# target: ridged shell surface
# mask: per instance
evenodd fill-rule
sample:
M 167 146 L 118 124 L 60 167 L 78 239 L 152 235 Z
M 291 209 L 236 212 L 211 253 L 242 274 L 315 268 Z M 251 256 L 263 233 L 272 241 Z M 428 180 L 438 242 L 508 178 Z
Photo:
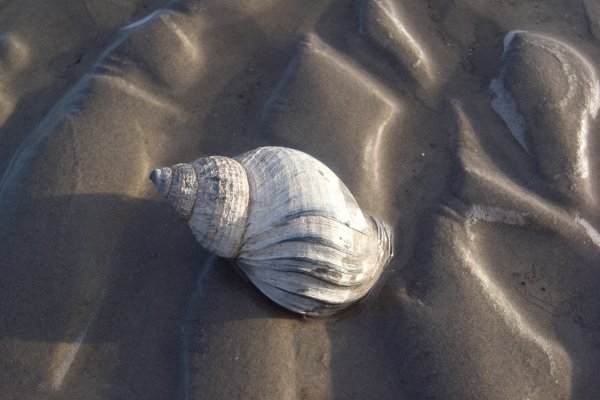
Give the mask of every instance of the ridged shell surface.
M 353 303 L 366 295 L 373 286 L 392 254 L 391 232 L 388 226 L 376 219 L 363 214 L 349 190 L 331 170 L 313 157 L 296 150 L 279 147 L 263 147 L 244 154 L 236 158 L 246 171 L 250 191 L 249 202 L 248 224 L 244 235 L 242 248 L 236 258 L 238 267 L 265 295 L 284 307 L 299 313 L 314 316 L 323 316 L 331 314 Z
M 247 224 L 249 196 L 249 188 L 245 170 L 238 162 L 231 158 L 218 156 L 211 156 L 194 161 L 192 165 L 196 173 L 197 181 L 197 192 L 194 197 L 195 203 L 188 223 L 195 237 L 204 248 L 222 257 L 233 258 L 238 254 L 243 240 Z
M 171 205 L 177 213 L 184 217 L 189 218 L 196 202 L 195 198 L 198 188 L 197 175 L 192 165 L 181 163 L 162 170 L 161 178 L 164 176 L 168 177 L 163 184 L 170 185 L 166 194 Z
M 150 178 L 178 214 L 187 219 L 194 235 L 203 247 L 220 256 L 233 259 L 238 269 L 268 297 L 283 307 L 298 313 L 313 316 L 330 315 L 364 297 L 374 285 L 392 255 L 392 241 L 390 228 L 378 219 L 364 215 L 349 190 L 331 170 L 318 160 L 300 151 L 281 147 L 264 147 L 242 154 L 234 159 L 220 156 L 205 157 L 188 164 L 181 164 L 154 170 Z

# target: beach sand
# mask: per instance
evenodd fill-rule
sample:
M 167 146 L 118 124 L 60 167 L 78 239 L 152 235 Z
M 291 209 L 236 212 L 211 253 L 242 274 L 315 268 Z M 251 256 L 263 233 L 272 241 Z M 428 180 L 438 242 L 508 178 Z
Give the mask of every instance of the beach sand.
M 600 399 L 600 286 L 599 121 L 600 7 L 596 1 L 447 0 L 423 1 L 393 0 L 328 1 L 220 0 L 175 1 L 23 0 L 0 3 L 0 399 Z M 326 164 L 346 183 L 363 209 L 387 221 L 394 229 L 396 254 L 371 296 L 341 315 L 326 319 L 304 319 L 275 305 L 237 274 L 228 262 L 202 251 L 185 222 L 176 218 L 147 178 L 153 168 L 215 154 L 232 156 L 266 144 L 302 149 Z

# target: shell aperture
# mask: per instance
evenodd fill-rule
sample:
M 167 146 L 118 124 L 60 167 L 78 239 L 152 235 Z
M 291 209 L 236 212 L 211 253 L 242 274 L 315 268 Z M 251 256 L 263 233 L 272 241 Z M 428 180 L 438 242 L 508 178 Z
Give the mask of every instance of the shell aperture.
M 209 251 L 233 260 L 238 268 L 259 290 L 276 303 L 292 311 L 309 316 L 325 316 L 330 315 L 360 300 L 372 289 L 392 255 L 392 235 L 390 227 L 376 218 L 364 214 L 347 188 L 331 170 L 318 160 L 300 151 L 281 147 L 262 147 L 233 158 L 215 156 L 198 159 L 190 164 L 178 164 L 172 167 L 154 170 L 150 178 L 178 214 L 186 218 L 197 240 Z

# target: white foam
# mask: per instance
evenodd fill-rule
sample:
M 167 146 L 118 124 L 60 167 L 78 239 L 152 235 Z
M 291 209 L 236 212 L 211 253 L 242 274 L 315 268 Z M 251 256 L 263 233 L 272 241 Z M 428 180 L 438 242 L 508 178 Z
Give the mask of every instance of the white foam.
M 576 169 L 577 167 L 577 175 L 585 180 L 586 191 L 589 195 L 591 189 L 590 186 L 590 182 L 586 179 L 589 178 L 589 167 L 588 144 L 589 118 L 587 114 L 583 114 L 580 124 L 581 128 L 580 134 L 577 136 L 578 148 Z
M 489 88 L 496 96 L 491 102 L 492 107 L 497 114 L 502 118 L 512 135 L 526 152 L 530 153 L 525 138 L 525 122 L 523 116 L 519 113 L 517 105 L 513 98 L 505 88 L 503 83 L 504 77 L 502 72 L 499 77 L 491 81 Z
M 482 205 L 473 205 L 467 215 L 468 220 L 472 223 L 480 221 L 522 226 L 526 224 L 526 215 L 520 212 L 493 207 L 490 207 Z
M 596 73 L 594 73 L 594 79 L 592 87 L 592 94 L 591 96 L 592 100 L 589 104 L 588 110 L 592 118 L 596 117 L 600 108 L 600 81 L 598 78 Z M 593 68 L 592 64 L 588 62 L 589 68 Z M 593 70 L 595 71 L 595 67 Z
M 498 77 L 492 80 L 489 86 L 490 91 L 496 96 L 491 102 L 492 107 L 495 111 L 504 121 L 512 135 L 526 152 L 530 153 L 525 138 L 525 121 L 522 115 L 519 113 L 517 104 L 511 95 L 504 86 L 505 71 L 502 69 Z M 503 41 L 503 57 L 505 56 L 508 49 L 517 34 L 527 33 L 522 30 L 513 30 L 506 34 Z
M 473 205 L 467 213 L 465 227 L 471 241 L 475 238 L 470 227 L 480 221 L 518 226 L 524 226 L 526 223 L 526 214 L 520 212 L 493 207 L 490 207 L 482 205 Z

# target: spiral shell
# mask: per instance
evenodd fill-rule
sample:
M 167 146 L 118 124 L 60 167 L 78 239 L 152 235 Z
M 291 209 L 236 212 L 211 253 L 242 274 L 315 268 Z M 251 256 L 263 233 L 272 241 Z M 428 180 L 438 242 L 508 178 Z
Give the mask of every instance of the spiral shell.
M 188 220 L 193 233 L 202 246 L 220 256 L 233 259 L 239 270 L 262 292 L 273 301 L 294 312 L 312 316 L 323 316 L 332 314 L 359 300 L 369 292 L 392 256 L 392 241 L 390 228 L 380 220 L 363 214 L 349 190 L 333 172 L 319 161 L 301 151 L 280 147 L 262 147 L 233 158 L 214 156 L 199 159 L 189 164 L 178 164 L 172 167 L 154 170 L 150 177 L 161 193 L 166 196 L 175 211 Z

